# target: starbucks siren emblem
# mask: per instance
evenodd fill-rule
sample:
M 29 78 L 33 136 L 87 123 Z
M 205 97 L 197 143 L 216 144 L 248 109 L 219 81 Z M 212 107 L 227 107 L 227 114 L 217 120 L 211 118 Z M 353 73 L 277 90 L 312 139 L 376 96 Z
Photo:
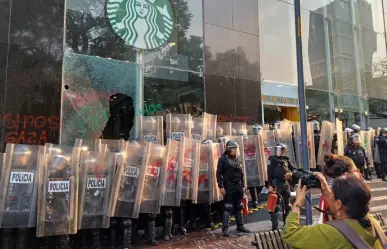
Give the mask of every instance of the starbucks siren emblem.
M 153 49 L 161 46 L 166 43 L 171 34 L 173 26 L 173 17 L 171 8 L 168 0 L 108 0 L 107 5 L 107 15 L 111 25 L 116 34 L 120 36 L 126 43 L 132 46 L 143 49 Z

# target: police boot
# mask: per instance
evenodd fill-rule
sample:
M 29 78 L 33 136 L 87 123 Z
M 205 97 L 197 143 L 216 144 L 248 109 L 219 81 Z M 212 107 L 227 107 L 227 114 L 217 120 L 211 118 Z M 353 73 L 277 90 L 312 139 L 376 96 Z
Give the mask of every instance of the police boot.
M 224 206 L 224 208 L 222 220 L 223 226 L 222 230 L 223 236 L 230 236 L 229 231 L 229 225 L 230 213 L 231 213 L 233 209 L 233 205 L 229 203 L 225 203 Z
M 188 232 L 187 231 L 185 227 L 185 222 L 186 206 L 185 204 L 181 206 L 180 206 L 179 210 L 180 218 L 180 224 L 178 229 L 178 233 L 182 235 L 184 235 Z
M 4 249 L 13 249 L 13 230 L 8 228 L 4 229 L 0 229 L 1 235 L 0 233 L 1 243 L 1 248 Z
M 370 180 L 371 182 L 372 178 L 372 172 L 370 168 L 369 169 L 369 165 L 365 170 L 365 178 L 366 180 Z
M 380 163 L 375 163 L 375 169 L 377 177 L 378 178 L 382 178 L 382 174 L 381 165 Z
M 116 218 L 112 218 L 111 221 L 109 231 L 109 248 L 111 249 L 115 249 L 117 246 L 117 236 L 118 220 Z
M 91 244 L 93 249 L 100 249 L 101 247 L 101 230 L 99 229 L 92 229 L 91 232 Z
M 213 216 L 211 208 L 211 204 L 206 204 L 204 208 L 205 209 L 205 213 L 207 220 L 207 224 L 208 228 L 214 228 L 215 226 L 213 222 Z
M 62 235 L 60 236 L 59 237 L 59 244 L 58 249 L 70 249 L 70 239 L 69 235 Z
M 277 230 L 279 225 L 279 213 L 277 212 L 273 212 L 275 213 L 270 213 L 272 225 L 272 231 Z
M 258 206 L 258 200 L 257 189 L 254 187 L 250 187 L 249 190 L 252 200 L 253 206 L 253 208 L 257 208 Z
M 173 238 L 172 233 L 173 215 L 173 212 L 171 208 L 167 208 L 165 213 L 164 234 L 164 240 L 166 241 L 168 241 Z
M 132 248 L 132 219 L 128 218 L 124 218 L 122 221 L 123 237 L 123 247 L 124 249 L 128 249 Z
M 147 241 L 149 245 L 155 246 L 157 245 L 156 236 L 156 226 L 155 222 L 156 214 L 148 214 L 147 223 L 148 241 Z
M 236 222 L 237 224 L 237 229 L 235 229 L 239 232 L 246 233 L 250 233 L 250 231 L 246 228 L 245 228 L 243 224 L 243 220 L 242 211 L 240 210 L 236 210 L 235 215 Z

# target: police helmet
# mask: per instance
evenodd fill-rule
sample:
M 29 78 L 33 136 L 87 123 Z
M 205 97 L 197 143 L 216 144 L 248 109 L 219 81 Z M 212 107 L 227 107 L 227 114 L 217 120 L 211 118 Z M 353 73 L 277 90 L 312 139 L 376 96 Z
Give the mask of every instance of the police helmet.
M 276 156 L 284 156 L 286 153 L 288 149 L 286 144 L 280 143 L 279 145 L 278 143 L 275 147 L 275 152 Z
M 212 140 L 207 140 L 209 139 L 205 140 L 201 143 L 207 145 L 208 144 L 212 144 Z
M 345 128 L 344 132 L 352 134 L 354 131 L 350 128 Z
M 317 120 L 313 120 L 311 121 L 313 128 L 313 130 L 316 131 L 320 131 L 320 125 L 318 121 Z
M 351 143 L 355 144 L 359 144 L 360 142 L 360 135 L 356 133 L 352 135 L 351 135 L 350 139 Z
M 226 144 L 226 148 L 229 152 L 231 149 L 238 148 L 238 145 L 235 141 L 231 140 L 227 142 Z
M 253 133 L 256 135 L 258 135 L 263 129 L 263 127 L 257 124 L 255 125 L 254 125 L 252 129 L 253 129 Z
M 370 131 L 374 129 L 372 127 L 368 127 L 366 130 L 366 131 Z
M 380 136 L 387 136 L 387 132 L 387 128 L 382 128 L 380 131 Z M 386 135 L 384 135 L 385 133 Z
M 355 133 L 359 133 L 361 129 L 361 127 L 359 125 L 355 124 L 351 125 L 350 127 L 353 131 Z
M 273 126 L 275 130 L 276 129 L 280 129 L 280 121 L 275 121 L 277 122 L 274 122 Z

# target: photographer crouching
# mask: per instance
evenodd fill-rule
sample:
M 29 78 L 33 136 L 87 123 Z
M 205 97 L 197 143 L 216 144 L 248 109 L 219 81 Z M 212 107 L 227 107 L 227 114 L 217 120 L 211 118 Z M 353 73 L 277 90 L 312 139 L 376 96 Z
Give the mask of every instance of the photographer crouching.
M 329 208 L 335 220 L 327 223 L 314 226 L 301 226 L 299 221 L 300 211 L 304 206 L 306 197 L 307 187 L 299 180 L 296 193 L 296 200 L 290 213 L 287 218 L 282 237 L 283 242 L 295 249 L 325 248 L 323 249 L 368 248 L 379 249 L 386 248 L 381 245 L 382 240 L 387 241 L 387 239 L 383 233 L 379 223 L 369 213 L 369 203 L 371 199 L 371 192 L 367 184 L 355 174 L 345 174 L 333 180 L 332 188 L 329 188 L 328 184 L 324 177 L 321 173 L 315 173 L 316 177 L 320 180 L 321 188 L 323 194 L 328 203 Z M 351 236 L 345 235 L 347 231 L 352 232 Z
M 279 221 L 279 212 L 282 204 L 283 217 L 284 223 L 291 208 L 290 205 L 290 185 L 288 181 L 292 178 L 292 174 L 296 169 L 293 165 L 289 160 L 289 158 L 285 156 L 287 151 L 287 146 L 283 144 L 277 144 L 275 148 L 275 154 L 269 157 L 268 162 L 267 175 L 268 173 L 268 191 L 271 193 L 275 191 L 279 197 L 277 200 L 277 203 L 274 212 L 270 212 L 271 219 L 272 225 L 272 230 L 277 230 Z

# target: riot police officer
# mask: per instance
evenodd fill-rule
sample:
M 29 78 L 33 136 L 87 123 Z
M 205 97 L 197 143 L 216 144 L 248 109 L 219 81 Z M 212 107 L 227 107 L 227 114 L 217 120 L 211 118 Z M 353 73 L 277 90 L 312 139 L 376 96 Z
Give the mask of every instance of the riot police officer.
M 218 187 L 219 187 L 221 192 L 224 196 L 223 228 L 222 232 L 224 236 L 229 236 L 229 224 L 230 212 L 235 211 L 235 217 L 237 225 L 237 231 L 245 233 L 249 233 L 250 231 L 244 227 L 243 223 L 242 210 L 242 201 L 244 194 L 244 181 L 243 166 L 241 162 L 237 157 L 237 152 L 238 144 L 234 141 L 231 140 L 226 143 L 226 149 L 222 157 L 218 161 L 217 171 L 216 174 Z
M 286 155 L 287 150 L 287 146 L 284 144 L 277 144 L 275 148 L 275 154 L 269 157 L 268 166 L 267 170 L 268 178 L 269 192 L 275 191 L 279 196 L 276 207 L 274 212 L 270 213 L 271 217 L 272 225 L 272 230 L 278 230 L 279 215 L 279 211 L 282 203 L 283 219 L 285 221 L 288 214 L 291 209 L 290 204 L 290 185 L 287 181 L 291 179 L 293 173 L 296 169 L 289 159 Z
M 360 135 L 356 133 L 354 133 L 350 138 L 350 144 L 345 148 L 344 155 L 352 159 L 356 166 L 360 171 L 366 180 L 371 180 L 371 172 L 369 166 L 370 165 L 365 150 L 361 145 L 360 147 Z
M 257 208 L 258 207 L 259 199 L 259 195 L 261 192 L 263 188 L 263 186 L 256 187 L 252 187 L 248 186 L 248 189 L 250 193 L 253 205 L 253 208 Z M 252 129 L 253 129 L 253 134 L 255 135 L 259 135 L 263 129 L 263 127 L 257 124 L 255 125 L 254 125 Z
M 380 157 L 381 167 L 380 171 L 381 171 L 382 180 L 385 181 L 387 181 L 387 128 L 382 128 L 380 131 L 380 133 L 376 141 L 378 146 Z
M 320 125 L 318 121 L 313 119 L 312 124 L 314 136 L 314 145 L 315 151 L 316 165 L 317 163 L 318 155 L 320 139 Z M 316 166 L 316 170 L 321 172 L 321 166 L 317 165 Z

